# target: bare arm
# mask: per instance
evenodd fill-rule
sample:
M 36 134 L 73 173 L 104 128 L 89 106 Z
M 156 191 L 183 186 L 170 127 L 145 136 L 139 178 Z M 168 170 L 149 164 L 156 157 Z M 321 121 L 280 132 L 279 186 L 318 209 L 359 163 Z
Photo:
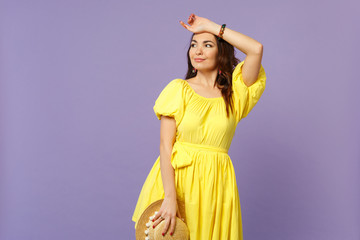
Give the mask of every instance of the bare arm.
M 239 32 L 233 30 L 227 27 L 226 27 L 223 34 L 223 39 L 247 55 L 255 54 L 259 54 L 261 53 L 262 45 L 261 43 L 250 37 Z M 208 25 L 208 31 L 213 34 L 217 36 L 219 34 L 221 27 L 221 25 L 211 22 L 212 23 Z
M 170 160 L 173 145 L 175 140 L 176 130 L 176 124 L 174 119 L 166 116 L 161 116 L 160 135 L 160 165 L 165 195 L 165 197 L 176 199 L 176 192 L 174 178 L 174 170 L 171 164 Z
M 242 67 L 242 74 L 244 82 L 248 87 L 250 86 L 257 80 L 260 69 L 262 59 L 263 51 L 263 47 L 261 43 L 250 37 L 241 33 L 226 27 L 224 31 L 223 38 L 226 41 L 244 53 L 246 56 L 244 63 Z M 208 26 L 208 31 L 216 36 L 220 33 L 221 25 L 212 22 Z
M 176 122 L 174 118 L 166 116 L 161 116 L 160 139 L 160 164 L 162 179 L 165 195 L 162 205 L 160 209 L 154 218 L 154 222 L 153 226 L 157 226 L 161 221 L 165 221 L 164 227 L 163 227 L 162 231 L 165 235 L 169 228 L 171 236 L 175 229 L 176 220 L 176 216 L 182 219 L 182 217 L 177 206 L 177 196 L 175 184 L 175 174 L 174 169 L 171 164 L 171 154 L 176 135 Z M 160 216 L 164 216 L 165 220 L 161 220 Z
M 255 40 L 250 37 L 226 27 L 223 34 L 223 39 L 244 53 L 246 57 L 242 66 L 242 74 L 245 85 L 250 86 L 256 81 L 260 70 L 262 57 L 263 53 L 263 48 L 262 44 Z M 195 33 L 208 32 L 218 36 L 221 28 L 221 25 L 215 23 L 206 18 L 201 17 L 191 13 L 187 21 L 190 26 L 186 25 L 184 22 L 180 21 L 181 25 L 190 31 Z

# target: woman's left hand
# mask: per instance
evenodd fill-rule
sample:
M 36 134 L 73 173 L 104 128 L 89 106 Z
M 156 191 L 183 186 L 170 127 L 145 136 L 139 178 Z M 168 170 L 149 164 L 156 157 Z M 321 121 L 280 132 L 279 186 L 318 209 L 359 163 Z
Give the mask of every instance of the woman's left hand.
M 209 31 L 210 27 L 213 22 L 205 18 L 194 15 L 196 14 L 191 14 L 189 17 L 187 23 L 190 25 L 186 25 L 184 22 L 180 21 L 180 24 L 185 28 L 190 31 L 194 33 L 198 33 L 207 32 Z

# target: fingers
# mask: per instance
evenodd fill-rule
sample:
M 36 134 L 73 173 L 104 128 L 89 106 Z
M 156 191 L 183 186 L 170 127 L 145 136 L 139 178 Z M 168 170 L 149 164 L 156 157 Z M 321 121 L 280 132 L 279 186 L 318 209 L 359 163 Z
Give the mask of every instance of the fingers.
M 195 19 L 195 15 L 193 14 L 191 14 L 187 20 L 187 22 L 190 26 L 194 21 Z M 182 21 L 180 21 L 181 24 L 186 28 L 187 28 L 187 25 Z
M 165 234 L 166 234 L 170 224 L 170 220 L 173 221 L 172 218 L 168 217 L 164 220 L 164 222 L 165 220 L 164 225 L 162 232 L 163 237 Z
M 173 235 L 175 228 L 176 221 L 176 217 L 175 216 L 171 218 L 171 219 L 170 230 L 169 228 L 170 232 L 170 235 Z M 165 225 L 163 233 L 164 232 L 165 234 L 167 227 L 167 225 L 166 227 Z
M 184 22 L 180 21 L 180 24 L 186 29 L 192 32 L 193 32 L 193 31 L 192 27 L 185 24 Z
M 155 212 L 155 213 L 154 217 L 152 221 L 154 222 L 153 227 L 154 227 L 160 223 L 163 219 L 161 218 L 162 214 L 162 212 Z
M 175 227 L 176 219 L 176 217 L 168 217 L 164 220 L 160 218 L 159 218 L 154 222 L 153 227 L 154 228 L 163 221 L 164 221 L 162 232 L 162 235 L 165 236 L 166 232 L 167 234 L 168 229 L 170 230 L 170 235 L 173 235 Z M 169 225 L 170 225 L 170 229 L 169 229 Z
M 155 211 L 155 214 L 152 220 L 153 222 L 157 220 L 161 215 L 162 214 L 157 211 Z
M 154 229 L 163 219 L 159 216 L 161 216 L 162 212 L 155 212 L 155 215 L 152 221 L 154 222 L 153 227 Z
M 195 19 L 196 21 L 196 15 L 194 14 L 192 14 L 188 17 L 187 22 L 190 25 L 187 25 L 182 21 L 181 20 L 179 21 L 182 26 L 186 29 L 192 32 L 194 31 L 192 27 L 192 24 L 193 26 Z
M 189 17 L 189 19 L 190 21 L 194 21 L 195 19 L 195 14 L 191 14 Z
M 186 29 L 188 29 L 188 27 L 184 22 L 180 20 L 180 24 Z
M 191 25 L 194 23 L 195 19 L 195 14 L 191 14 L 188 19 L 188 24 Z
M 157 213 L 153 219 L 154 225 L 153 223 L 153 228 L 154 228 L 163 221 L 165 221 L 164 224 L 163 230 L 162 231 L 162 235 L 165 236 L 166 232 L 167 234 L 168 229 L 170 230 L 170 235 L 173 235 L 175 228 L 176 220 L 176 216 L 171 217 L 169 216 L 164 218 L 163 220 L 160 216 L 162 215 L 159 213 Z M 170 229 L 169 229 L 169 225 L 170 225 Z

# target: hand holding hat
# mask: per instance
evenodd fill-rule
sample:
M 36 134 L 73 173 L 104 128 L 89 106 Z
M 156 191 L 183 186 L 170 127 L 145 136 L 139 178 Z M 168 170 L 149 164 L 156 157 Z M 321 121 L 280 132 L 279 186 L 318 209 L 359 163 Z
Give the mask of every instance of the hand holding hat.
M 175 198 L 164 198 L 163 200 L 159 211 L 155 213 L 154 218 L 152 221 L 154 222 L 153 227 L 156 228 L 158 224 L 164 222 L 163 225 L 162 230 L 163 228 L 162 235 L 166 235 L 168 231 L 172 236 L 173 234 L 176 222 L 176 217 L 182 218 L 181 214 L 177 205 L 177 199 Z
M 185 219 L 186 219 L 185 214 L 185 205 L 183 201 L 177 200 L 178 209 L 179 209 L 180 216 L 184 217 L 184 221 L 177 216 L 176 219 L 175 228 L 172 237 L 170 234 L 162 235 L 165 225 L 165 221 L 158 216 L 158 214 L 164 199 L 159 200 L 154 202 L 147 207 L 142 214 L 138 220 L 136 228 L 136 240 L 156 240 L 160 239 L 167 240 L 165 239 L 182 240 L 189 240 L 189 231 L 186 224 Z M 156 227 L 153 229 L 154 222 L 152 221 L 157 214 L 159 222 L 158 222 Z

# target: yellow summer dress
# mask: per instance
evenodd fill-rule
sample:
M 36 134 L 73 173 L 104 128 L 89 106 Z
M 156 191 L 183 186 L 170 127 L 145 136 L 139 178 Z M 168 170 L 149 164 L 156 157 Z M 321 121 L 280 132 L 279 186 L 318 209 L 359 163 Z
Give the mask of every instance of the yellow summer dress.
M 237 124 L 241 119 L 246 117 L 259 100 L 265 88 L 266 76 L 262 64 L 259 72 L 258 79 L 248 88 L 242 80 L 242 61 L 237 65 L 232 74 L 234 113 L 230 114 L 230 118 L 226 117 L 225 103 L 222 97 L 214 98 L 206 98 L 196 93 L 190 86 L 186 80 L 180 79 L 174 79 L 167 84 L 158 97 L 153 108 L 158 120 L 162 115 L 174 117 L 177 129 L 176 138 L 171 155 L 171 163 L 175 172 L 175 185 L 177 193 L 177 198 L 185 202 L 186 221 L 190 232 L 190 240 L 243 240 L 243 233 L 240 202 L 235 173 L 232 162 L 227 152 L 231 144 Z M 159 154 L 143 185 L 132 218 L 136 227 L 137 221 L 146 207 L 155 201 L 164 198 L 164 192 L 160 167 L 160 156 Z

